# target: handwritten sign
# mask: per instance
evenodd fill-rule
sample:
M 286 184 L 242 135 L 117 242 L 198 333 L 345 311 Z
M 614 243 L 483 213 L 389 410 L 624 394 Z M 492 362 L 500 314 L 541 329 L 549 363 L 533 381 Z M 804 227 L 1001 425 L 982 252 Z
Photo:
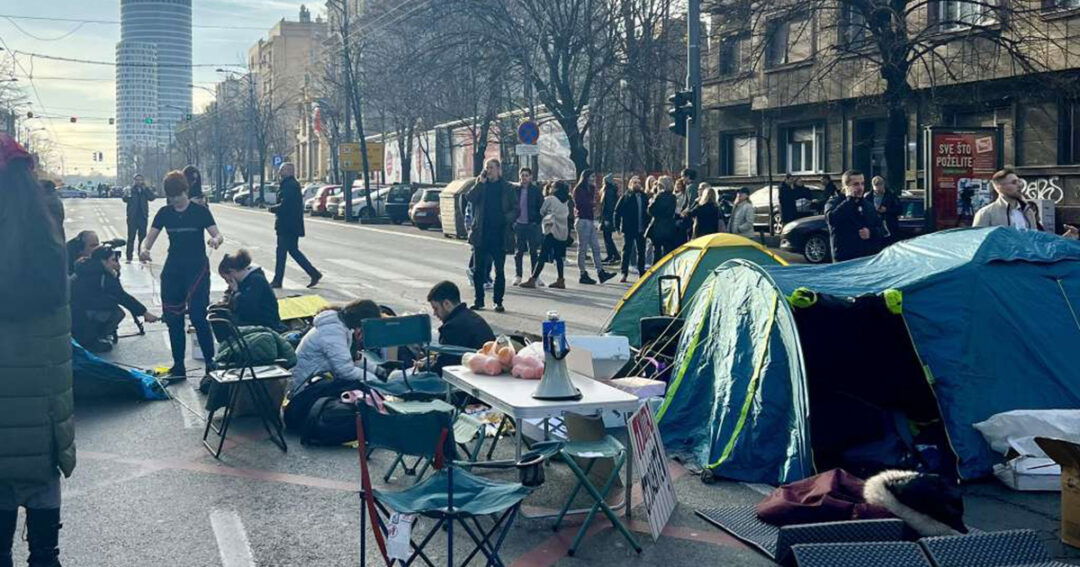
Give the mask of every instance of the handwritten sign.
M 677 501 L 671 477 L 667 467 L 667 458 L 653 417 L 647 405 L 643 405 L 632 416 L 629 422 L 629 428 L 634 464 L 641 480 L 641 488 L 651 534 L 654 540 L 657 540 L 675 508 Z

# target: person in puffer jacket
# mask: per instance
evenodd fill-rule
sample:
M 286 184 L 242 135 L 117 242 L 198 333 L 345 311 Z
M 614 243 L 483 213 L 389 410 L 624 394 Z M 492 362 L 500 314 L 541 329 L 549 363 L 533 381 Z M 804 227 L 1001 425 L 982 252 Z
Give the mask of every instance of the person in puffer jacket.
M 352 341 L 355 331 L 360 330 L 365 319 L 382 317 L 382 313 L 378 305 L 370 300 L 356 300 L 341 307 L 334 307 L 323 311 L 316 315 L 313 321 L 313 327 L 302 339 L 296 351 L 297 361 L 292 370 L 292 376 L 289 389 L 291 397 L 296 395 L 311 377 L 329 372 L 335 380 L 365 380 L 364 370 L 355 364 L 352 355 Z
M 29 544 L 29 565 L 59 567 L 59 543 L 61 495 L 61 475 L 70 476 L 77 462 L 74 436 L 69 297 L 62 206 L 55 194 L 46 194 L 35 175 L 33 157 L 10 137 L 0 132 L 0 243 L 0 289 L 4 289 L 4 299 L 0 304 L 0 565 L 12 565 L 12 549 L 19 507 L 26 508 L 26 533 Z

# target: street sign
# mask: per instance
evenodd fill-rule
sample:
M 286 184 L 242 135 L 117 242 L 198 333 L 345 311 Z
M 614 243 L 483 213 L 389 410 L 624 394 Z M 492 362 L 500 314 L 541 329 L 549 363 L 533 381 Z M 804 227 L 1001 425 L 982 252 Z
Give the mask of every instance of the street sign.
M 677 501 L 670 473 L 667 467 L 667 457 L 656 424 L 652 417 L 648 404 L 643 404 L 641 408 L 633 414 L 628 422 L 628 432 L 631 443 L 635 468 L 641 480 L 641 492 L 652 537 L 657 540 L 675 508 Z
M 382 171 L 384 168 L 384 162 L 385 144 L 382 142 L 367 142 L 366 146 L 369 166 L 369 171 Z
M 535 156 L 539 155 L 539 149 L 538 145 L 534 144 L 517 144 L 515 147 L 515 151 L 516 155 L 521 156 Z
M 536 144 L 539 136 L 539 128 L 536 122 L 528 119 L 520 124 L 517 131 L 520 140 L 522 144 L 528 144 L 532 145 Z
M 225 171 L 230 174 L 234 171 L 234 165 L 230 164 L 226 164 L 228 165 L 225 165 Z
M 338 156 L 339 166 L 342 171 L 360 171 L 362 168 L 360 149 L 360 143 L 340 143 L 338 146 Z
M 272 164 L 274 169 L 278 168 L 282 165 L 284 161 L 284 157 L 279 154 L 275 154 L 272 158 Z

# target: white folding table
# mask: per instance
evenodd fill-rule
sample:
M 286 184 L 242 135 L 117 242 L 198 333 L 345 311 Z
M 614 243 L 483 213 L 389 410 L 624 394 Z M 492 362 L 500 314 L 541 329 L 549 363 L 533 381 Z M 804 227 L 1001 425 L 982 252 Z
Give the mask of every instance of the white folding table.
M 579 400 L 552 401 L 535 399 L 531 396 L 538 386 L 539 381 L 517 379 L 508 375 L 492 376 L 473 373 L 464 366 L 450 366 L 443 369 L 443 378 L 452 388 L 470 395 L 513 419 L 515 427 L 515 457 L 520 460 L 523 443 L 523 424 L 525 419 L 543 419 L 560 418 L 566 412 L 582 415 L 596 415 L 609 411 L 618 413 L 626 421 L 643 403 L 638 397 L 578 373 L 569 372 L 571 381 L 583 394 Z M 626 517 L 630 516 L 630 501 L 633 482 L 633 457 L 626 463 Z

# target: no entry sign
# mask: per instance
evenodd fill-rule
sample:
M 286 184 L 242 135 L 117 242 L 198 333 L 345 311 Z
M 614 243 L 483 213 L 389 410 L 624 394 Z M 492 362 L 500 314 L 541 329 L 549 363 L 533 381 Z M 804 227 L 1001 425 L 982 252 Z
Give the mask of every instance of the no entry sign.
M 520 124 L 517 131 L 520 140 L 522 144 L 536 144 L 539 136 L 539 129 L 537 123 L 531 120 L 527 120 Z

